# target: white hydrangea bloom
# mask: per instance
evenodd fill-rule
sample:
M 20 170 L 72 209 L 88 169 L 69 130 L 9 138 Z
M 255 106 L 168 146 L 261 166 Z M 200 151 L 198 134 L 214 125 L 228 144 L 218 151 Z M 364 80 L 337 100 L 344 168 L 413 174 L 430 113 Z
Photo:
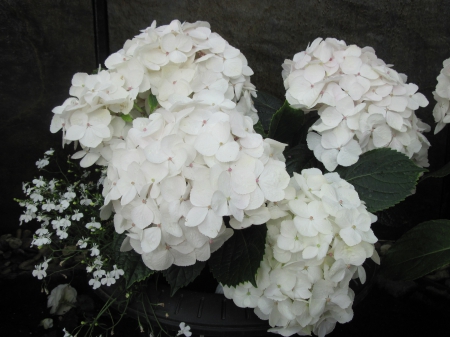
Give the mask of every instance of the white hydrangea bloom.
M 436 134 L 444 128 L 445 124 L 450 123 L 450 112 L 449 108 L 450 92 L 450 58 L 443 61 L 443 68 L 437 78 L 438 82 L 436 86 L 436 90 L 433 92 L 434 98 L 437 102 L 434 108 L 433 113 L 434 119 L 437 124 L 434 133 Z
M 320 118 L 311 128 L 307 140 L 308 146 L 329 171 L 333 171 L 338 165 L 349 166 L 357 162 L 361 154 L 376 148 L 389 147 L 405 154 L 420 166 L 428 166 L 427 153 L 429 143 L 423 135 L 430 128 L 416 117 L 415 110 L 428 105 L 428 101 L 423 94 L 417 92 L 418 87 L 414 84 L 406 82 L 406 76 L 399 74 L 375 55 L 374 50 L 369 47 L 361 48 L 355 45 L 347 46 L 345 42 L 330 38 L 325 39 L 317 38 L 306 50 L 296 54 L 293 59 L 284 61 L 282 74 L 286 91 L 286 98 L 293 107 L 306 111 L 317 110 Z M 450 119 L 447 115 L 450 83 L 443 70 L 438 78 L 439 82 L 435 95 L 438 102 L 434 114 L 438 124 L 436 133 Z M 443 65 L 450 68 L 450 60 Z
M 108 166 L 103 191 L 106 205 L 113 204 L 115 231 L 128 234 L 122 248 L 136 251 L 148 267 L 154 270 L 164 270 L 172 265 L 187 266 L 199 261 L 205 261 L 232 235 L 233 230 L 224 226 L 223 217 L 229 215 L 231 225 L 235 230 L 263 224 L 272 217 L 267 204 L 285 200 L 289 180 L 282 153 L 286 144 L 264 139 L 252 127 L 259 120 L 250 97 L 256 93 L 249 77 L 253 74 L 244 55 L 211 29 L 207 22 L 183 23 L 175 20 L 168 25 L 157 27 L 155 22 L 132 39 L 127 41 L 121 50 L 109 56 L 105 62 L 107 70 L 98 69 L 97 74 L 78 73 L 73 76 L 70 97 L 60 106 L 53 109 L 52 133 L 62 129 L 64 142 L 78 141 L 82 149 L 71 157 L 81 159 L 80 166 L 85 167 L 95 164 Z M 95 286 L 113 283 L 111 272 L 107 278 L 97 274 L 91 282 Z M 67 207 L 70 200 L 69 194 L 55 209 L 60 211 Z M 93 232 L 100 227 L 94 219 L 85 226 Z M 98 249 L 94 243 L 90 249 L 91 257 L 100 255 Z M 78 222 L 83 214 L 75 212 L 71 219 Z
M 233 300 L 237 306 L 253 308 L 259 318 L 268 320 L 272 328 L 269 331 L 289 336 L 295 333 L 302 334 L 314 333 L 323 336 L 333 330 L 336 322 L 345 323 L 353 318 L 352 306 L 354 294 L 348 285 L 351 279 L 357 277 L 364 283 L 366 278 L 362 263 L 374 254 L 374 244 L 377 240 L 370 227 L 377 218 L 368 212 L 352 186 L 334 173 L 323 174 L 317 169 L 306 169 L 300 174 L 295 173 L 289 185 L 295 191 L 295 195 L 286 194 L 289 198 L 287 212 L 267 222 L 268 232 L 266 240 L 266 251 L 256 277 L 257 284 L 256 288 L 248 282 L 234 287 L 223 286 L 225 296 Z
M 240 113 L 250 117 L 254 124 L 259 119 L 251 102 L 250 93 L 255 95 L 255 88 L 250 82 L 250 77 L 253 73 L 242 53 L 231 45 L 216 33 L 212 33 L 207 22 L 182 23 L 175 19 L 169 25 L 157 27 L 155 22 L 132 39 L 127 41 L 122 49 L 108 57 L 105 63 L 107 70 L 98 69 L 97 74 L 78 73 L 74 75 L 69 93 L 72 97 L 68 98 L 62 105 L 53 109 L 54 116 L 50 128 L 53 133 L 63 129 L 63 144 L 73 141 L 79 141 L 84 153 L 75 153 L 75 158 L 83 158 L 81 165 L 85 167 L 95 164 L 107 165 L 111 155 L 111 151 L 117 144 L 117 140 L 124 139 L 131 125 L 127 118 L 122 119 L 121 116 L 128 116 L 132 118 L 145 117 L 150 113 L 148 99 L 150 94 L 155 95 L 159 105 L 167 109 L 179 104 L 200 103 L 206 106 L 227 109 L 236 108 Z

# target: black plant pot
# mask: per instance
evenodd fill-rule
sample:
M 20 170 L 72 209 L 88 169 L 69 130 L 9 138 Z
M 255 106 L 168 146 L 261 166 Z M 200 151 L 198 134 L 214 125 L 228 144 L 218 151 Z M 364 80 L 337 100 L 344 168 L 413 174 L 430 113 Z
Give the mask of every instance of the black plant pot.
M 147 285 L 146 291 L 149 301 L 135 300 L 130 303 L 126 309 L 128 313 L 135 317 L 143 317 L 147 316 L 148 320 L 156 325 L 158 321 L 166 330 L 174 332 L 178 331 L 180 322 L 184 322 L 191 327 L 192 333 L 208 336 L 269 336 L 274 334 L 266 332 L 270 327 L 267 321 L 259 319 L 251 308 L 240 308 L 235 305 L 232 300 L 226 299 L 223 295 L 186 288 L 180 290 L 171 298 L 170 293 L 170 286 L 151 279 Z M 367 277 L 365 284 L 361 284 L 358 279 L 352 280 L 350 286 L 355 292 L 355 297 L 353 307 L 357 306 L 368 294 L 373 283 L 378 267 L 372 260 L 367 260 L 364 265 Z M 120 284 L 109 287 L 102 287 L 97 290 L 97 294 L 105 301 L 111 298 L 115 298 L 116 291 L 120 288 Z M 122 291 L 117 304 L 126 298 Z M 123 310 L 124 305 L 116 304 L 116 309 Z M 151 305 L 148 303 L 164 305 Z

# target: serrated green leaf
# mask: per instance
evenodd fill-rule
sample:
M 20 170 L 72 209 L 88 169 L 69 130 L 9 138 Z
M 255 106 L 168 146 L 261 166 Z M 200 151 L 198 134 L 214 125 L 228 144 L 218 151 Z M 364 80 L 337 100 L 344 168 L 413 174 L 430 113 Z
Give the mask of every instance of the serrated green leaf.
M 201 272 L 205 266 L 207 262 L 197 261 L 194 265 L 183 267 L 173 265 L 167 269 L 162 272 L 165 278 L 171 287 L 171 297 L 175 294 L 177 290 L 187 285 L 193 281 Z
M 133 118 L 128 114 L 124 115 L 126 114 L 122 114 L 121 117 L 125 122 L 133 122 Z
M 253 102 L 255 107 L 258 112 L 259 120 L 261 123 L 264 130 L 269 130 L 270 124 L 272 117 L 283 105 L 283 101 L 265 92 L 259 91 L 258 90 L 257 95 L 258 96 L 253 98 Z
M 433 220 L 420 224 L 404 234 L 388 251 L 381 264 L 381 273 L 388 278 L 395 280 L 413 280 L 430 273 L 450 263 L 450 220 Z
M 268 137 L 267 136 L 261 123 L 261 121 L 258 121 L 254 126 L 254 130 L 264 138 Z
M 150 114 L 157 108 L 158 104 L 159 104 L 157 99 L 156 96 L 150 93 L 147 100 L 148 107 L 149 105 Z
M 268 137 L 283 143 L 286 143 L 292 146 L 297 144 L 300 136 L 299 131 L 303 124 L 304 118 L 304 114 L 303 110 L 293 109 L 286 100 L 283 105 L 273 116 L 269 128 Z
M 420 174 L 426 170 L 417 166 L 405 155 L 397 151 L 387 148 L 372 150 L 361 155 L 357 163 L 349 167 L 340 167 L 335 171 L 344 179 L 353 185 L 358 193 L 361 200 L 365 201 L 367 208 L 370 212 L 374 212 L 389 208 L 403 200 L 410 195 L 416 184 Z
M 293 172 L 300 173 L 304 169 L 315 167 L 317 167 L 317 161 L 314 156 L 313 152 L 309 150 L 306 144 L 299 144 L 293 148 L 289 148 L 284 151 L 284 155 L 286 159 L 286 169 L 290 176 L 293 176 Z
M 221 248 L 212 254 L 208 262 L 211 271 L 216 280 L 224 285 L 231 286 L 236 286 L 241 283 L 248 281 L 252 283 L 256 288 L 256 274 L 265 251 L 265 241 L 268 228 L 264 225 L 254 225 L 245 229 L 239 230 L 235 230 L 233 236 L 225 242 Z
M 441 168 L 436 171 L 426 174 L 420 179 L 420 182 L 428 178 L 442 178 L 450 174 L 450 162 L 449 162 L 446 164 Z
M 122 243 L 126 236 L 125 234 L 118 235 L 120 234 L 114 233 L 113 245 L 115 260 L 118 268 L 123 270 L 124 274 L 123 276 L 126 282 L 126 287 L 127 289 L 137 282 L 144 280 L 154 273 L 154 271 L 150 269 L 143 263 L 141 255 L 135 252 L 134 250 L 126 252 L 121 252 L 120 249 Z

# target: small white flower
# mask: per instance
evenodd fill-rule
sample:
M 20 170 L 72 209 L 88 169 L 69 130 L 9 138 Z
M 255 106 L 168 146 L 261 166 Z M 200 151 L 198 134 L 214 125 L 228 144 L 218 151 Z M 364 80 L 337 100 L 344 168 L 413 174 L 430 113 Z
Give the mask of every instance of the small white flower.
M 83 213 L 79 212 L 78 210 L 74 210 L 75 214 L 74 213 L 71 217 L 72 220 L 78 221 L 84 216 Z
M 124 271 L 121 269 L 117 269 L 117 265 L 113 265 L 113 269 L 110 273 L 110 275 L 116 279 L 119 279 L 120 277 L 120 276 L 124 275 Z
M 87 246 L 87 244 L 89 240 L 89 238 L 85 238 L 83 237 L 79 240 L 78 241 L 76 245 L 80 247 L 82 249 L 86 248 Z
M 101 268 L 103 265 L 102 257 L 100 255 L 96 257 L 94 261 L 94 265 L 95 265 L 97 269 Z
M 177 336 L 179 336 L 183 334 L 187 337 L 190 337 L 192 334 L 192 332 L 190 332 L 191 327 L 187 325 L 183 322 L 182 321 L 179 325 L 180 329 L 178 332 Z
M 48 200 L 43 204 L 42 205 L 42 209 L 45 211 L 49 212 L 54 209 L 56 208 L 54 207 L 56 207 L 54 203 L 49 200 Z
M 96 229 L 100 229 L 101 228 L 101 224 L 100 223 L 95 221 L 95 217 L 92 217 L 91 220 L 91 222 L 87 223 L 85 227 L 88 229 L 90 229 L 93 233 Z
M 101 285 L 101 283 L 99 279 L 98 278 L 94 278 L 89 280 L 89 285 L 90 285 L 95 289 L 99 288 Z
M 70 190 L 64 194 L 64 196 L 69 202 L 75 198 L 76 196 L 76 192 L 75 194 L 69 186 L 68 190 Z
M 111 275 L 111 272 L 107 272 L 103 278 L 101 280 L 101 284 L 109 286 L 116 283 L 116 279 Z
M 53 319 L 49 318 L 45 318 L 45 319 L 41 321 L 39 325 L 43 327 L 44 329 L 48 329 L 53 327 Z
M 80 204 L 83 205 L 87 206 L 91 204 L 92 202 L 92 200 L 88 198 L 85 198 L 80 200 Z
M 91 256 L 97 256 L 101 253 L 100 252 L 98 248 L 98 245 L 96 244 L 94 244 L 90 250 L 91 250 Z
M 33 192 L 30 196 L 31 199 L 35 202 L 41 201 L 43 200 L 43 196 L 39 193 L 37 192 Z
M 53 155 L 54 151 L 54 149 L 51 148 L 43 154 L 47 155 Z
M 43 168 L 49 164 L 49 160 L 46 158 L 45 158 L 38 160 L 36 163 L 36 165 L 38 169 L 42 169 Z
M 40 280 L 46 277 L 47 275 L 46 271 L 48 267 L 48 263 L 46 261 L 42 263 L 35 266 L 35 270 L 33 270 L 32 275 Z
M 45 186 L 46 183 L 45 182 L 43 179 L 42 175 L 39 179 L 35 179 L 32 181 L 34 185 L 35 183 L 36 187 L 41 187 Z
M 55 210 L 57 210 L 61 213 L 70 206 L 70 204 L 68 200 L 62 199 L 61 201 L 60 199 L 60 204 L 55 207 Z
M 26 212 L 19 217 L 19 218 L 21 225 L 24 220 L 26 223 L 30 221 L 35 217 L 35 213 L 33 213 L 27 210 Z

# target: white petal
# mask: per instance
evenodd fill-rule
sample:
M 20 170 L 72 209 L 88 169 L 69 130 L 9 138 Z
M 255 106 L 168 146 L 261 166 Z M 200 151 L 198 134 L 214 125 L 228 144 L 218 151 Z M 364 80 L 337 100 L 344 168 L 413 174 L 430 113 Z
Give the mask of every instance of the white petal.
M 325 70 L 322 66 L 317 64 L 306 66 L 304 74 L 305 79 L 314 84 L 321 81 L 325 76 Z
M 225 60 L 224 65 L 223 74 L 229 77 L 237 77 L 241 75 L 242 73 L 242 69 L 243 65 L 241 59 L 236 57 L 237 58 L 229 59 Z
M 186 217 L 186 219 L 185 226 L 190 227 L 198 226 L 198 225 L 204 221 L 208 213 L 208 209 L 205 207 L 193 207 L 188 213 Z
M 236 160 L 237 157 L 239 153 L 239 145 L 236 141 L 232 141 L 232 142 L 225 143 L 224 145 L 220 146 L 218 150 L 217 149 L 216 158 L 221 162 L 228 162 Z
M 153 251 L 158 247 L 161 240 L 161 229 L 157 227 L 153 227 L 151 228 L 145 229 L 143 233 L 143 239 L 141 242 L 141 247 L 143 252 L 145 253 L 149 253 Z
M 233 169 L 231 173 L 231 186 L 234 191 L 239 194 L 248 194 L 254 191 L 257 187 L 256 178 L 253 172 L 243 169 Z
M 186 182 L 184 178 L 180 176 L 176 176 L 163 179 L 160 184 L 161 194 L 165 200 L 169 202 L 180 199 L 181 196 L 185 193 L 186 187 Z
M 80 162 L 80 166 L 83 167 L 89 167 L 93 165 L 100 157 L 101 156 L 100 153 L 92 153 L 88 152 Z
M 169 251 L 169 250 L 164 247 L 156 250 L 150 253 L 142 253 L 142 260 L 146 266 L 153 270 L 164 270 L 168 268 L 172 265 L 174 261 L 174 257 Z
M 349 246 L 353 246 L 361 242 L 361 237 L 353 228 L 349 227 L 343 229 L 341 229 L 339 233 L 345 243 Z
M 198 226 L 199 231 L 206 236 L 210 238 L 214 238 L 218 236 L 223 220 L 221 216 L 216 215 L 214 211 L 213 210 L 209 210 L 204 221 Z
M 154 214 L 153 213 L 151 209 L 145 204 L 142 204 L 134 208 L 131 212 L 131 218 L 134 224 L 139 228 L 143 229 L 148 226 L 152 223 Z
M 196 140 L 194 145 L 195 149 L 203 155 L 208 156 L 214 156 L 219 148 L 220 144 L 216 138 L 212 135 L 208 133 L 201 133 L 203 134 L 199 134 Z
M 68 140 L 77 140 L 81 139 L 84 135 L 86 130 L 86 127 L 84 126 L 76 125 L 72 125 L 67 129 L 65 137 Z

